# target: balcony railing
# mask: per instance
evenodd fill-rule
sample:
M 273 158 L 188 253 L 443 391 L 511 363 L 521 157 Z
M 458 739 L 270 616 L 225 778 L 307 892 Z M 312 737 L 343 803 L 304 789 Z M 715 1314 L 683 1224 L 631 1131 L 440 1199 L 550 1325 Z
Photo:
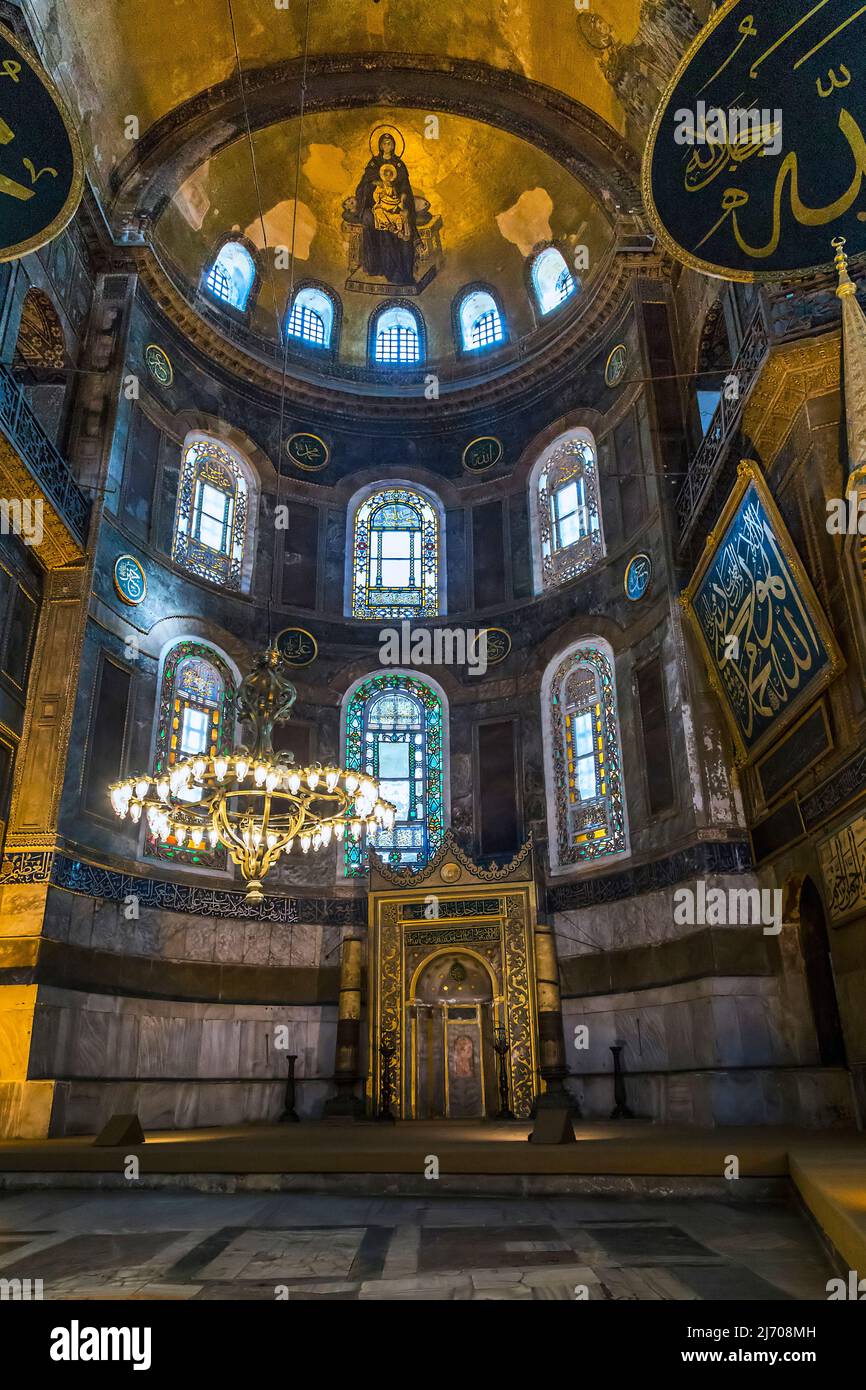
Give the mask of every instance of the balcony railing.
M 48 436 L 27 401 L 13 373 L 5 366 L 0 366 L 0 429 L 21 458 L 40 490 L 83 549 L 86 543 L 91 507 L 90 500 L 75 480 L 65 459 Z
M 748 328 L 739 353 L 730 371 L 730 377 L 736 384 L 736 397 L 729 400 L 723 387 L 720 401 L 700 446 L 690 462 L 686 476 L 676 500 L 680 547 L 685 548 L 723 463 L 728 443 L 739 424 L 746 401 L 768 354 L 769 340 L 763 309 L 760 305 Z

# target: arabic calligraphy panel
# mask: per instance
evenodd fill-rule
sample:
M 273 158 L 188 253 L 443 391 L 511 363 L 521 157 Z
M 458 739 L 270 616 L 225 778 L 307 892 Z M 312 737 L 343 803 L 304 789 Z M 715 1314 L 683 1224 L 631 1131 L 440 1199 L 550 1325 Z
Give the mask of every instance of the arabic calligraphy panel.
M 831 921 L 838 923 L 866 912 L 866 813 L 818 845 L 818 855 L 826 890 L 826 897 Z
M 769 279 L 829 264 L 833 237 L 845 236 L 856 253 L 864 249 L 863 197 L 866 166 L 866 8 L 845 0 L 779 0 L 756 6 L 753 0 L 728 0 L 704 28 L 678 68 L 655 117 L 644 157 L 643 183 L 646 206 L 665 247 L 687 266 L 737 280 Z
M 683 601 L 703 649 L 712 685 L 720 695 L 738 747 L 738 762 L 746 762 L 768 745 L 842 668 L 842 658 L 814 592 L 764 481 L 754 465 L 741 463 L 738 480 Z

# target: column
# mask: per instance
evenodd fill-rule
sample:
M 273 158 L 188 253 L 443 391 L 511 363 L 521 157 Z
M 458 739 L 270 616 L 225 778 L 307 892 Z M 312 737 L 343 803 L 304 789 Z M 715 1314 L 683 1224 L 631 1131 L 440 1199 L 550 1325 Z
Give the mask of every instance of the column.
M 553 926 L 543 917 L 538 917 L 535 926 L 535 958 L 539 1040 L 540 1073 L 545 1085 L 545 1090 L 538 1100 L 538 1107 L 573 1109 L 573 1099 L 562 1084 L 568 1072 L 566 1064 L 558 964 Z
M 355 1089 L 359 1079 L 362 954 L 362 940 L 355 936 L 344 937 L 341 950 L 340 983 L 334 1079 L 337 1087 L 337 1094 L 325 1103 L 323 1115 L 327 1118 L 361 1119 L 365 1117 L 364 1099 L 358 1097 Z

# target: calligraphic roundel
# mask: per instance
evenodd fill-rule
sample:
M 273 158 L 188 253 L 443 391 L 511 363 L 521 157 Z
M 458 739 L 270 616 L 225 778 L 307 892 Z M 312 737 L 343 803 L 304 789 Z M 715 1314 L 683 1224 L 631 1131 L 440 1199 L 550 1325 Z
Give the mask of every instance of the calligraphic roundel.
M 78 139 L 63 107 L 59 92 L 41 66 L 20 46 L 11 32 L 0 24 L 0 261 L 9 261 L 39 248 L 58 234 L 74 214 L 83 191 L 83 165 Z
M 644 157 L 643 187 L 646 209 L 666 249 L 691 268 L 733 280 L 766 280 L 832 264 L 832 239 L 844 235 L 850 255 L 866 251 L 866 7 L 855 0 L 728 0 L 697 37 L 678 68 L 653 121 Z

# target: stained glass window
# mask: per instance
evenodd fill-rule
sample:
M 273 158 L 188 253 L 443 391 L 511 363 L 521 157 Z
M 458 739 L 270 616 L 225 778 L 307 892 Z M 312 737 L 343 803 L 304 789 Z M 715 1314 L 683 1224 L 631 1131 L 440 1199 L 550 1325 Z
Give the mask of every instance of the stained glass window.
M 248 510 L 248 488 L 238 460 L 233 452 L 214 439 L 205 437 L 196 439 L 184 449 L 179 484 L 172 558 L 195 574 L 216 584 L 235 589 L 241 588 Z
M 294 299 L 286 330 L 288 335 L 317 347 L 330 347 L 334 320 L 334 304 L 330 297 L 323 291 L 313 286 L 305 286 L 298 291 Z
M 421 346 L 418 320 L 414 311 L 402 306 L 393 306 L 380 311 L 373 326 L 373 351 L 374 361 L 379 364 L 393 366 L 411 365 L 419 362 L 421 358 Z
M 465 295 L 461 302 L 458 316 L 460 328 L 461 343 L 464 351 L 472 351 L 502 342 L 504 338 L 503 324 L 498 305 L 492 295 L 488 291 L 476 290 Z
M 256 278 L 256 267 L 252 255 L 242 243 L 235 241 L 227 241 L 220 248 L 205 277 L 204 284 L 208 292 L 216 299 L 240 310 L 245 310 Z
M 552 679 L 543 684 L 549 707 L 549 722 L 546 741 L 547 774 L 551 779 L 554 824 L 549 825 L 551 864 L 564 867 L 627 851 L 628 843 L 622 779 L 617 705 L 611 654 L 596 643 L 578 646 L 555 661 Z
M 436 509 L 424 495 L 410 488 L 392 487 L 376 491 L 358 506 L 353 523 L 353 563 L 352 616 L 365 619 L 425 618 L 439 614 L 440 523 Z
M 536 490 L 534 510 L 539 534 L 542 588 L 564 583 L 587 571 L 601 559 L 604 553 L 600 517 L 596 455 L 590 438 L 569 437 L 556 444 L 544 457 L 542 465 L 533 471 L 531 486 Z
M 574 294 L 577 288 L 577 283 L 571 273 L 561 253 L 554 247 L 550 246 L 541 251 L 532 262 L 531 276 L 540 312 L 544 315 L 550 312 Z
M 382 796 L 397 806 L 397 818 L 392 831 L 376 831 L 374 846 L 378 854 L 394 867 L 421 868 L 438 849 L 444 830 L 443 710 L 441 698 L 423 680 L 395 673 L 372 677 L 355 690 L 348 704 L 346 718 L 346 768 L 378 778 Z M 345 837 L 345 872 L 351 876 L 367 872 L 366 831 L 358 841 Z
M 157 777 L 166 772 L 178 761 L 199 753 L 211 756 L 231 749 L 234 743 L 235 723 L 235 688 L 229 666 L 213 648 L 195 641 L 182 641 L 167 654 L 164 661 L 157 714 L 154 768 Z M 179 847 L 172 836 L 163 842 L 147 833 L 145 844 L 147 854 L 181 864 L 220 869 L 226 868 L 226 855 L 223 849 Z

